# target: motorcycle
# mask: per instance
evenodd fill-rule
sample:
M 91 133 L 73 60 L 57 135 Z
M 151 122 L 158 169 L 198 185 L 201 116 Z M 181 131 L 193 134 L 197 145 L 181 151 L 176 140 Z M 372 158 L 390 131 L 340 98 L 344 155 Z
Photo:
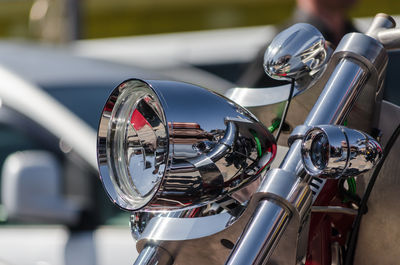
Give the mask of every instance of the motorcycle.
M 296 24 L 277 35 L 265 53 L 264 69 L 272 78 L 290 80 L 290 84 L 277 88 L 255 89 L 236 88 L 229 90 L 225 97 L 191 84 L 168 81 L 131 79 L 124 82 L 114 89 L 106 103 L 101 116 L 98 133 L 98 162 L 101 180 L 109 197 L 117 206 L 132 213 L 130 221 L 132 235 L 136 239 L 139 255 L 134 264 L 223 264 L 232 265 L 255 264 L 353 264 L 362 215 L 367 212 L 367 202 L 378 174 L 399 133 L 398 127 L 384 149 L 376 138 L 380 139 L 383 133 L 377 129 L 379 116 L 376 110 L 381 107 L 385 74 L 388 61 L 387 50 L 400 48 L 400 30 L 395 28 L 395 20 L 384 14 L 377 14 L 367 33 L 352 33 L 345 35 L 334 51 L 317 30 L 309 24 Z M 272 168 L 271 164 L 277 155 L 277 139 L 286 121 L 297 125 L 287 139 L 289 147 L 278 167 Z M 265 106 L 274 110 L 265 113 L 269 121 L 279 111 L 278 119 L 267 129 L 253 113 L 238 104 L 250 107 Z M 375 167 L 364 194 L 361 198 L 357 193 L 357 184 Z M 291 100 L 301 111 L 287 115 Z M 318 97 L 312 107 L 299 108 L 299 102 L 312 106 L 313 97 Z M 282 97 L 289 97 L 286 106 L 282 109 Z M 272 130 L 278 130 L 276 139 L 272 134 Z

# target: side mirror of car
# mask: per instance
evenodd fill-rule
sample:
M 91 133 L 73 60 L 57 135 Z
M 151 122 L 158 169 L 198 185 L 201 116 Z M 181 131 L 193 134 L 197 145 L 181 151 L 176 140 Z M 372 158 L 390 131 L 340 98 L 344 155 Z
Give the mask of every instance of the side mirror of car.
M 2 202 L 5 208 L 9 219 L 25 222 L 61 224 L 72 226 L 78 223 L 80 214 L 80 209 L 79 205 L 67 199 L 62 193 L 62 184 L 61 167 L 58 160 L 52 153 L 45 151 L 24 151 L 11 154 L 6 158 L 4 163 L 1 178 L 2 198 Z

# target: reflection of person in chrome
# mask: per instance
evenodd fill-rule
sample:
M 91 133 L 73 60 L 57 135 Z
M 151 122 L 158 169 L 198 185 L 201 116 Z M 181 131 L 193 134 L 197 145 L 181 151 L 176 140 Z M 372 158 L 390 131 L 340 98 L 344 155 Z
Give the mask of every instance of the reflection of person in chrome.
M 348 18 L 348 12 L 354 5 L 357 0 L 296 0 L 296 7 L 291 17 L 287 21 L 280 25 L 277 25 L 276 29 L 277 33 L 296 23 L 308 23 L 316 27 L 321 32 L 325 39 L 336 46 L 346 33 L 358 31 L 356 29 Z M 284 84 L 284 82 L 271 79 L 264 73 L 263 64 L 264 53 L 269 44 L 261 48 L 256 57 L 252 62 L 245 70 L 243 74 L 237 81 L 238 85 L 249 87 L 269 87 Z

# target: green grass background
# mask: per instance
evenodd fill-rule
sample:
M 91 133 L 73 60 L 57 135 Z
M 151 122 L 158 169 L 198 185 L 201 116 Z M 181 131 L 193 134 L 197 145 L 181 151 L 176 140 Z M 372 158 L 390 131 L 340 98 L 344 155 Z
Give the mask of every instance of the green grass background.
M 295 0 L 81 0 L 83 17 L 82 26 L 82 38 L 97 38 L 148 34 L 234 27 L 252 26 L 278 23 L 289 17 L 295 4 Z M 28 18 L 30 8 L 33 2 L 29 0 L 1 0 L 0 5 L 0 37 L 29 37 Z M 400 0 L 360 0 L 350 13 L 350 17 L 361 17 L 372 16 L 377 13 L 382 12 L 390 14 L 400 14 Z

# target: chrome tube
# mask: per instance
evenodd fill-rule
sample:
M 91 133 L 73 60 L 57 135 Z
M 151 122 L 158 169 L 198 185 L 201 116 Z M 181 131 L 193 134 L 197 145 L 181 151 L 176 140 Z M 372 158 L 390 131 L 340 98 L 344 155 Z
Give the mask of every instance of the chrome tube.
M 170 265 L 174 262 L 172 257 L 167 251 L 160 247 L 156 245 L 146 245 L 140 253 L 138 257 L 136 259 L 134 265 Z M 173 217 L 177 218 L 180 217 L 181 212 L 177 211 L 173 212 L 169 212 L 164 215 L 167 217 Z M 132 228 L 132 224 L 131 222 L 131 226 Z
M 358 63 L 357 63 L 350 59 L 342 59 L 336 67 L 330 78 L 326 84 L 324 89 L 307 118 L 305 122 L 306 125 L 334 124 L 338 124 L 343 121 L 353 105 L 357 97 L 364 86 L 369 75 L 368 71 Z
M 173 261 L 172 257 L 166 251 L 159 247 L 152 245 L 148 245 L 141 251 L 134 264 L 135 265 L 171 265 Z
M 378 35 L 381 30 L 382 32 L 382 29 L 386 29 L 393 28 L 396 26 L 396 23 L 392 17 L 386 14 L 382 13 L 378 13 L 375 17 L 367 32 L 366 31 L 366 35 L 376 38 L 377 38 Z
M 399 28 L 396 28 L 392 29 L 388 29 L 384 31 L 379 32 L 378 36 L 377 37 L 387 50 L 392 50 L 399 49 L 400 47 L 400 30 Z
M 244 232 L 244 236 L 241 240 L 241 244 L 235 247 L 226 265 L 241 264 L 247 264 L 251 265 L 256 264 L 262 264 L 263 261 L 269 258 L 275 245 L 285 229 L 290 219 L 290 212 L 278 205 L 270 201 L 265 200 L 260 202 L 251 222 L 249 223 Z M 236 250 L 240 247 L 240 251 Z
M 369 76 L 369 73 L 367 69 L 351 59 L 343 58 L 338 64 L 326 84 L 324 89 L 313 108 L 306 119 L 305 125 L 308 126 L 323 124 L 338 124 L 342 122 L 350 111 L 367 80 Z M 303 168 L 301 160 L 301 155 L 300 151 L 301 147 L 300 141 L 296 141 L 279 167 L 288 171 L 295 172 L 299 177 L 303 172 Z
M 312 212 L 319 213 L 334 213 L 352 215 L 357 215 L 358 211 L 359 210 L 354 209 L 337 206 L 312 206 Z

